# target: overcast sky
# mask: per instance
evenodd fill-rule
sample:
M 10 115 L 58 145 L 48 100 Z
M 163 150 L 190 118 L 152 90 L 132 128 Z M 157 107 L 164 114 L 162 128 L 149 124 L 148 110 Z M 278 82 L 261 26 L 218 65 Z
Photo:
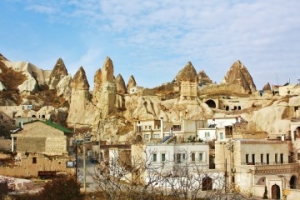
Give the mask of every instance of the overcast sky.
M 138 86 L 154 87 L 173 80 L 177 73 L 190 61 L 198 72 L 203 69 L 213 81 L 220 83 L 232 64 L 238 59 L 245 65 L 252 76 L 258 89 L 262 88 L 268 81 L 272 84 L 285 84 L 289 78 L 295 84 L 300 76 L 300 0 L 234 0 L 230 1 L 222 0 L 70 0 L 0 0 L 0 52 L 8 59 L 12 61 L 28 61 L 43 69 L 52 69 L 60 56 L 64 61 L 69 73 L 74 75 L 80 66 L 84 67 L 92 89 L 94 75 L 97 69 L 101 68 L 106 57 L 110 57 L 114 64 L 114 75 L 122 74 L 126 84 L 130 75 L 134 76 Z

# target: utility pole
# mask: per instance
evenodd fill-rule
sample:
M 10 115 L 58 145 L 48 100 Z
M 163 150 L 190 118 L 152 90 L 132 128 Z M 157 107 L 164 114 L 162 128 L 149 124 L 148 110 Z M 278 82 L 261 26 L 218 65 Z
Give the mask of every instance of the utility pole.
M 83 170 L 84 184 L 84 193 L 86 190 L 86 157 L 85 159 L 86 155 L 85 156 L 86 152 L 86 146 L 84 141 L 83 146 Z

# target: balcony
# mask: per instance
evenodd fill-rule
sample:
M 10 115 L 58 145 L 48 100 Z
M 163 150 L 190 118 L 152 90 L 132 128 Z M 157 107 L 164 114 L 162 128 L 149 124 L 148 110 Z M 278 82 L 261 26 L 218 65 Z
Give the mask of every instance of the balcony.
M 286 163 L 280 164 L 282 163 L 276 164 L 257 164 L 256 162 L 256 165 L 249 165 L 247 166 L 248 170 L 253 171 L 255 175 L 281 174 L 294 173 L 298 173 L 299 168 L 299 164 L 297 163 Z

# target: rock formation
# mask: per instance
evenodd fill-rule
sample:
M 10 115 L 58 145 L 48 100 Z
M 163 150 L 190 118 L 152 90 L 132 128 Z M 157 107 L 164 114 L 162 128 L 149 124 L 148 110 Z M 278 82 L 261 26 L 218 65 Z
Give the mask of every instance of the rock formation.
M 120 94 L 125 94 L 126 92 L 126 86 L 123 78 L 121 74 L 118 74 L 116 78 L 116 83 L 117 93 Z
M 198 76 L 196 71 L 194 67 L 191 62 L 188 62 L 186 66 L 181 70 L 179 72 L 176 77 L 176 81 L 180 83 L 180 96 L 181 100 L 195 100 L 197 99 L 198 83 Z M 188 102 L 185 101 L 181 103 L 197 103 L 195 102 Z
M 204 71 L 205 70 L 201 70 L 197 75 L 198 76 L 198 80 L 199 84 L 204 85 L 210 84 L 214 83 L 212 81 L 207 75 Z
M 212 84 L 198 91 L 198 83 L 207 82 L 212 83 L 204 71 L 197 72 L 190 61 L 176 76 L 176 81 L 156 88 L 140 95 L 123 95 L 138 85 L 132 75 L 129 79 L 126 87 L 123 78 L 120 74 L 114 79 L 114 68 L 112 60 L 108 57 L 104 61 L 103 67 L 97 71 L 94 77 L 94 90 L 92 95 L 89 89 L 89 84 L 84 70 L 82 66 L 72 78 L 67 72 L 62 60 L 58 60 L 52 72 L 39 69 L 28 62 L 10 62 L 0 53 L 0 82 L 9 90 L 16 90 L 18 86 L 23 90 L 31 91 L 44 84 L 49 84 L 57 89 L 57 96 L 62 96 L 70 102 L 70 107 L 57 108 L 55 103 L 47 112 L 45 107 L 37 112 L 18 113 L 26 116 L 47 114 L 61 120 L 68 114 L 66 122 L 68 126 L 79 128 L 92 128 L 96 135 L 101 128 L 103 134 L 102 139 L 109 139 L 113 142 L 120 141 L 120 135 L 125 137 L 131 130 L 133 121 L 140 120 L 160 119 L 162 116 L 164 120 L 178 123 L 183 119 L 197 120 L 212 117 L 230 115 L 234 113 L 240 115 L 249 122 L 249 131 L 266 131 L 270 135 L 278 136 L 282 134 L 287 134 L 290 128 L 291 117 L 300 116 L 297 109 L 300 105 L 300 97 L 289 95 L 283 97 L 271 94 L 265 98 L 266 91 L 258 98 L 253 93 L 256 89 L 251 76 L 245 66 L 239 61 L 235 62 L 225 76 L 224 84 Z M 38 102 L 38 106 L 44 106 L 45 102 L 38 99 L 38 91 L 33 95 L 22 94 L 20 102 L 27 104 Z M 2 91 L 0 101 L 1 105 L 17 105 L 11 99 L 16 97 L 3 99 L 5 91 Z M 233 106 L 233 104 L 241 107 L 237 110 L 226 110 L 224 106 Z M 16 77 L 13 82 L 8 82 L 1 74 L 11 77 Z M 206 100 L 216 103 L 215 107 L 209 108 Z M 262 90 L 270 91 L 270 84 L 267 84 Z M 300 85 L 295 85 L 300 89 Z M 168 94 L 168 98 L 163 97 Z M 236 94 L 244 94 L 239 96 Z M 202 102 L 198 96 L 204 101 Z
M 113 73 L 114 73 L 114 68 L 112 60 L 108 57 L 107 57 L 104 62 L 103 66 L 100 74 L 100 70 L 95 76 L 95 80 L 94 81 L 97 86 L 96 85 L 97 91 L 97 93 L 93 93 L 97 96 L 94 96 L 96 103 L 97 110 L 95 113 L 95 119 L 94 123 L 97 124 L 99 120 L 107 118 L 110 114 L 114 112 L 115 108 L 116 96 L 117 92 L 116 91 L 116 85 Z
M 98 69 L 95 74 L 94 77 L 94 83 L 93 98 L 94 96 L 93 101 L 94 105 L 97 105 L 98 103 L 98 98 L 96 97 L 99 97 L 102 83 L 102 74 L 101 69 Z
M 265 85 L 264 86 L 262 90 L 267 91 L 271 91 L 271 87 L 269 82 Z
M 91 95 L 89 91 L 89 84 L 84 70 L 81 66 L 74 76 L 71 82 L 71 89 L 72 89 L 70 106 L 69 113 L 67 120 L 67 124 L 73 127 L 76 123 L 76 127 L 88 127 L 92 124 L 94 116 L 94 110 L 93 106 L 91 102 Z
M 114 80 L 114 69 L 112 60 L 108 57 L 106 57 L 106 59 L 102 68 L 102 82 L 113 82 Z
M 197 81 L 198 77 L 197 73 L 194 67 L 191 62 L 188 62 L 186 66 L 181 70 L 179 72 L 176 76 L 176 80 L 180 82 L 183 81 L 187 81 L 192 82 Z
M 43 70 L 28 62 L 21 62 L 23 61 L 17 62 L 12 62 L 7 60 L 6 58 L 2 56 L 2 62 L 8 67 L 16 71 L 17 72 L 21 72 L 26 76 L 26 80 L 23 83 L 18 86 L 19 91 L 37 91 L 39 87 L 39 86 L 46 85 L 48 84 L 51 71 L 49 70 Z
M 60 58 L 59 58 L 56 63 L 50 75 L 49 80 L 49 89 L 55 89 L 60 80 L 61 80 L 66 76 L 68 75 L 68 72 L 62 59 Z
M 71 79 L 72 81 L 71 75 L 66 75 L 68 76 L 65 76 L 60 80 L 56 86 L 57 94 L 57 96 L 63 96 L 66 101 L 70 102 L 71 98 L 71 85 L 70 87 Z
M 256 91 L 256 87 L 253 81 L 252 77 L 245 66 L 238 60 L 239 61 L 234 62 L 224 78 L 224 83 L 228 85 L 240 86 L 242 90 L 241 92 L 250 94 Z
M 130 93 L 130 89 L 137 86 L 135 79 L 132 74 L 129 78 L 127 85 L 127 92 Z

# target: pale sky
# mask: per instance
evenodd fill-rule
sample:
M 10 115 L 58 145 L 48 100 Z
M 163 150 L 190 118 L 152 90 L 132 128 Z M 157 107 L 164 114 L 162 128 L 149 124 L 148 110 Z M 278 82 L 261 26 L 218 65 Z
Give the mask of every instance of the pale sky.
M 114 64 L 114 75 L 122 74 L 126 84 L 130 75 L 134 76 L 138 85 L 151 88 L 173 80 L 177 73 L 190 61 L 198 72 L 203 69 L 213 81 L 220 83 L 232 64 L 238 59 L 245 65 L 252 76 L 258 89 L 262 88 L 268 81 L 272 84 L 285 84 L 289 78 L 294 85 L 300 77 L 300 0 L 160 0 L 28 0 L 0 0 L 0 52 L 11 61 L 27 61 L 43 69 L 53 69 L 58 58 L 62 58 L 69 72 L 74 75 L 80 66 L 84 67 L 92 90 L 94 75 L 97 69 L 101 68 L 106 57 L 110 57 Z

